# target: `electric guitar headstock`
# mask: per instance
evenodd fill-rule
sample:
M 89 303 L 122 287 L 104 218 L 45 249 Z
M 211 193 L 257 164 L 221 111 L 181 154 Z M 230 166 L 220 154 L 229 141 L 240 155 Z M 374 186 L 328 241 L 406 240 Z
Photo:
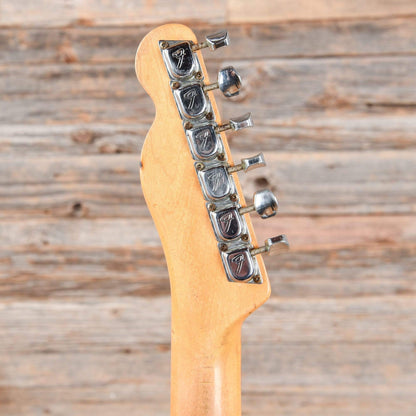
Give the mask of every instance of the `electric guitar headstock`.
M 188 27 L 177 24 L 169 24 L 153 29 L 142 41 L 136 54 L 136 72 L 139 80 L 154 102 L 157 114 L 142 148 L 140 176 L 144 195 L 162 241 L 170 276 L 172 303 L 172 346 L 186 343 L 185 349 L 199 351 L 198 343 L 203 343 L 206 348 L 215 349 L 229 336 L 230 328 L 238 327 L 247 316 L 267 300 L 270 294 L 270 285 L 261 254 L 281 251 L 289 248 L 285 235 L 267 239 L 264 245 L 258 246 L 249 213 L 254 211 L 264 219 L 276 214 L 278 206 L 276 197 L 269 190 L 259 190 L 249 204 L 245 201 L 238 177 L 238 172 L 246 172 L 266 164 L 261 153 L 234 164 L 225 132 L 253 126 L 250 113 L 221 122 L 213 92 L 218 88 L 227 98 L 238 94 L 241 86 L 241 78 L 232 66 L 221 69 L 215 82 L 209 81 L 201 50 L 205 48 L 213 50 L 229 44 L 227 32 L 216 33 L 200 43 Z M 185 334 L 194 334 L 194 345 L 183 340 Z M 203 362 L 204 352 L 194 353 Z

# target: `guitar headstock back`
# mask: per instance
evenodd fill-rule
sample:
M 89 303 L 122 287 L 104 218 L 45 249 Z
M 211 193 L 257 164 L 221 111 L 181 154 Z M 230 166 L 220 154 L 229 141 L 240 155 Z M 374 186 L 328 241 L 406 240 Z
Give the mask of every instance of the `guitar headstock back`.
M 218 88 L 227 96 L 238 94 L 240 78 L 232 66 L 220 71 L 218 82 L 210 83 L 200 49 L 206 46 L 212 49 L 228 44 L 227 33 L 218 33 L 199 44 L 194 34 L 188 27 L 177 24 L 169 24 L 154 29 L 142 41 L 136 54 L 136 71 L 139 81 L 155 103 L 156 115 L 142 148 L 140 176 L 144 195 L 162 241 L 170 276 L 173 311 L 183 317 L 191 317 L 188 324 L 210 329 L 223 328 L 243 319 L 268 299 L 270 292 L 270 285 L 261 255 L 275 247 L 287 246 L 284 236 L 259 248 L 248 212 L 255 210 L 264 217 L 273 215 L 277 209 L 277 200 L 267 191 L 257 193 L 253 206 L 247 206 L 237 175 L 238 170 L 247 170 L 265 164 L 261 154 L 234 165 L 225 133 L 227 129 L 235 130 L 252 124 L 249 114 L 222 124 L 215 101 L 213 90 Z

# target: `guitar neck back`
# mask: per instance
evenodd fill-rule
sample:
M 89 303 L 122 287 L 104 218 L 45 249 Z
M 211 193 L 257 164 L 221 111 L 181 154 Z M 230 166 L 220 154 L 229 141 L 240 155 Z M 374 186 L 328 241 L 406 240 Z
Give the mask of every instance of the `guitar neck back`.
M 136 54 L 136 72 L 139 80 L 155 104 L 156 115 L 142 149 L 140 175 L 143 192 L 161 239 L 169 271 L 172 300 L 172 416 L 241 416 L 240 360 L 240 327 L 245 318 L 268 299 L 270 292 L 270 285 L 261 255 L 250 257 L 255 265 L 252 270 L 244 271 L 244 262 L 249 259 L 243 258 L 238 250 L 247 254 L 257 243 L 249 215 L 241 215 L 242 234 L 231 241 L 221 241 L 213 223 L 215 216 L 209 210 L 227 214 L 225 225 L 229 230 L 232 219 L 231 211 L 238 213 L 246 204 L 237 175 L 227 167 L 234 165 L 225 133 L 218 127 L 223 126 L 211 88 L 201 51 L 190 49 L 199 44 L 194 34 L 188 27 L 177 24 L 169 24 L 154 29 L 142 41 Z M 199 157 L 196 152 L 208 149 L 206 141 L 196 151 L 189 139 L 207 126 L 215 131 L 218 153 L 212 158 Z M 184 78 L 172 76 L 172 71 L 181 67 L 191 52 L 196 70 Z M 204 106 L 200 115 L 191 114 L 198 111 L 200 95 Z M 226 185 L 230 191 L 226 196 L 216 195 Z M 165 58 L 172 59 L 177 68 L 170 68 Z M 227 175 L 226 182 L 221 182 L 221 175 Z M 185 41 L 182 49 L 175 45 Z

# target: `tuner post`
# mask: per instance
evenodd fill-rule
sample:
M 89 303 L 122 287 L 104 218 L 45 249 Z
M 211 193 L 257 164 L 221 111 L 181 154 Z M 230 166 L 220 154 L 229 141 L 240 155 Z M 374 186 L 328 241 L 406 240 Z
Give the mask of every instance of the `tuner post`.
M 227 130 L 231 130 L 236 131 L 244 128 L 253 127 L 253 121 L 250 112 L 246 113 L 247 114 L 230 119 L 228 123 L 223 124 L 216 127 L 215 130 L 218 133 L 220 133 Z
M 251 255 L 254 256 L 265 253 L 269 255 L 273 254 L 277 254 L 288 251 L 290 247 L 286 235 L 280 235 L 278 236 L 269 238 L 265 240 L 264 246 L 256 248 L 250 250 Z
M 262 167 L 266 166 L 266 164 L 263 153 L 260 153 L 256 155 L 251 157 L 241 159 L 241 163 L 237 165 L 231 166 L 228 167 L 228 172 L 231 173 L 242 171 L 247 172 L 256 168 Z

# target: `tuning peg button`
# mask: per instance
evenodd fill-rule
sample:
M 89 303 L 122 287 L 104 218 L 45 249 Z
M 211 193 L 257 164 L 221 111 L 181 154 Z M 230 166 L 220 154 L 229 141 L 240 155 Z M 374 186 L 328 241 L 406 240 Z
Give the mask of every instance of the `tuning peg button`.
M 264 219 L 274 216 L 277 212 L 278 208 L 278 203 L 277 199 L 273 193 L 269 190 L 262 190 L 255 193 L 253 200 L 253 204 L 249 206 L 240 208 L 238 212 L 242 215 L 250 212 L 255 211 Z
M 241 163 L 240 164 L 228 167 L 228 172 L 231 173 L 237 172 L 243 170 L 247 172 L 256 168 L 266 166 L 266 164 L 263 153 L 260 153 L 256 155 L 248 158 L 245 158 L 241 159 Z
M 196 51 L 200 49 L 208 47 L 210 50 L 214 51 L 219 48 L 230 45 L 229 44 L 229 36 L 227 31 L 221 31 L 214 34 L 206 36 L 206 40 L 203 42 L 196 44 L 192 45 L 192 51 Z
M 231 65 L 220 70 L 218 74 L 218 81 L 214 83 L 205 85 L 204 90 L 205 92 L 213 90 L 219 88 L 226 97 L 230 97 L 238 95 L 239 91 L 241 87 L 241 78 L 237 71 Z
M 217 126 L 215 130 L 218 133 L 231 129 L 231 130 L 236 131 L 244 128 L 251 127 L 253 126 L 253 122 L 252 120 L 251 113 L 245 113 L 247 114 L 230 119 L 228 123 L 221 125 Z
M 280 235 L 278 236 L 266 239 L 263 247 L 255 248 L 250 250 L 251 255 L 253 256 L 264 253 L 269 254 L 278 254 L 289 250 L 289 244 L 286 235 Z

